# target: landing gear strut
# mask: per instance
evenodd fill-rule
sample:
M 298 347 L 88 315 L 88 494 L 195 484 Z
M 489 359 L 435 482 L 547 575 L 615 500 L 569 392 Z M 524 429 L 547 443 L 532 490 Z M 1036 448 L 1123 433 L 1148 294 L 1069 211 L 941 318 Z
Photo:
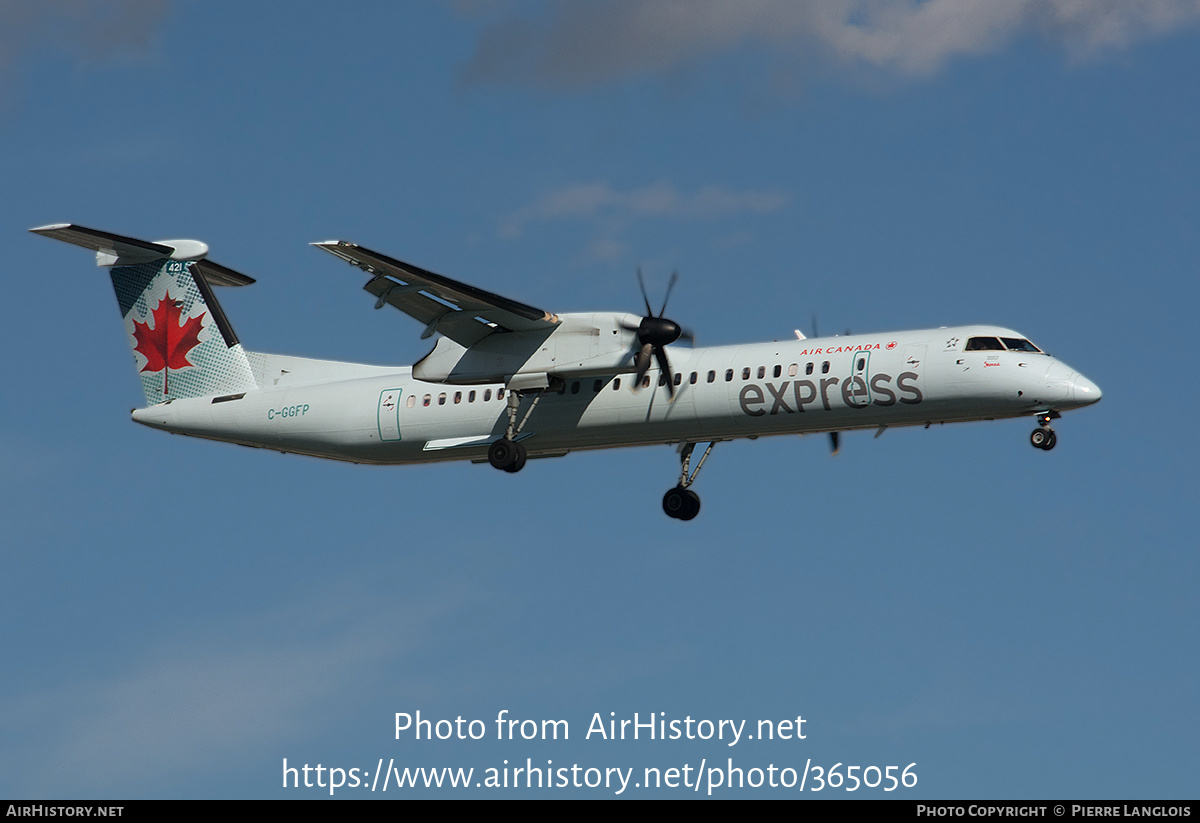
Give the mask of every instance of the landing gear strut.
M 691 459 L 696 443 L 686 443 L 681 452 L 681 474 L 677 486 L 667 491 L 663 499 L 663 510 L 669 517 L 682 520 L 691 520 L 700 512 L 700 497 L 688 488 L 696 479 L 705 461 L 717 441 L 713 441 L 708 444 L 694 471 L 689 472 Z
M 529 418 L 542 396 L 544 390 L 538 390 L 530 406 L 518 424 L 517 419 L 522 393 L 514 390 L 509 390 L 507 400 L 508 423 L 504 437 L 492 443 L 488 450 L 488 461 L 494 467 L 513 474 L 520 471 L 526 463 L 527 453 L 525 446 L 515 439 Z
M 1047 451 L 1053 449 L 1056 443 L 1056 434 L 1049 424 L 1051 420 L 1060 416 L 1057 412 L 1051 411 L 1038 414 L 1039 427 L 1030 434 L 1030 442 L 1034 447 Z

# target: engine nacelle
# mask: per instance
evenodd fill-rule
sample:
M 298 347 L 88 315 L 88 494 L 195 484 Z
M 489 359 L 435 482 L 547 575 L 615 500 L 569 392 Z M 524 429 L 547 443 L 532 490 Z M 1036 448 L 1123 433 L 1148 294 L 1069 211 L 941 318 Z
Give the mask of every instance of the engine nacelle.
M 549 377 L 572 378 L 609 375 L 634 371 L 633 357 L 639 346 L 636 331 L 627 330 L 626 326 L 636 330 L 641 318 L 631 314 L 598 312 L 583 314 L 559 314 L 560 323 L 551 329 L 521 332 L 495 331 L 468 348 L 444 337 L 439 339 L 433 350 L 413 367 L 413 377 L 424 381 L 466 384 L 508 382 L 513 376 L 543 374 Z

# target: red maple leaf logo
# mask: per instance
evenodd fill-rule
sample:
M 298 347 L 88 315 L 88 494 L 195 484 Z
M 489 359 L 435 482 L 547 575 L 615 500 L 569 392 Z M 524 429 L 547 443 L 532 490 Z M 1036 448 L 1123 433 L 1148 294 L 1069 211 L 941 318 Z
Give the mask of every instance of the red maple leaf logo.
M 168 370 L 194 366 L 187 359 L 188 353 L 199 344 L 198 336 L 203 327 L 204 313 L 180 323 L 181 310 L 179 302 L 171 298 L 169 292 L 152 312 L 154 326 L 133 320 L 135 344 L 134 350 L 146 357 L 147 363 L 142 367 L 141 372 L 153 372 L 164 370 L 164 395 L 168 393 Z

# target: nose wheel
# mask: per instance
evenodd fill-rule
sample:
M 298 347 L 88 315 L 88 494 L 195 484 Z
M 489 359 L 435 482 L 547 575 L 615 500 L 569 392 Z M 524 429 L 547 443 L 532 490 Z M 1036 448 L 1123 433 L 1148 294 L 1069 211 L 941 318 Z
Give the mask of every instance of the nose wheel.
M 1052 449 L 1056 443 L 1056 433 L 1051 429 L 1047 427 L 1035 429 L 1030 436 L 1030 442 L 1036 448 L 1048 451 Z
M 1060 416 L 1055 412 L 1051 411 L 1038 415 L 1039 427 L 1032 432 L 1030 436 L 1030 443 L 1036 448 L 1047 451 L 1053 449 L 1056 443 L 1056 434 L 1049 424 L 1051 419 Z

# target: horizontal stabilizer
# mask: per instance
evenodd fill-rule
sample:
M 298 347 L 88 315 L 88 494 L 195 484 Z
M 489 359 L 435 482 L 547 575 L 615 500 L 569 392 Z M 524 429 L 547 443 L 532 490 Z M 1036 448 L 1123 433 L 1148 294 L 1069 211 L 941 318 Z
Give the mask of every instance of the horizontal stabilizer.
M 135 239 L 103 231 L 70 224 L 56 224 L 31 229 L 30 231 L 65 242 L 139 262 L 145 262 L 171 256 L 176 251 L 173 247 Z
M 255 280 L 247 276 L 209 260 L 200 260 L 193 265 L 210 285 L 227 286 L 241 286 L 253 284 Z
M 207 244 L 193 240 L 176 240 L 149 242 L 72 224 L 55 224 L 31 229 L 31 232 L 97 251 L 97 265 L 108 267 L 142 264 L 165 258 L 195 262 L 195 267 L 210 285 L 240 286 L 252 284 L 254 280 L 222 265 L 203 259 L 209 250 Z

